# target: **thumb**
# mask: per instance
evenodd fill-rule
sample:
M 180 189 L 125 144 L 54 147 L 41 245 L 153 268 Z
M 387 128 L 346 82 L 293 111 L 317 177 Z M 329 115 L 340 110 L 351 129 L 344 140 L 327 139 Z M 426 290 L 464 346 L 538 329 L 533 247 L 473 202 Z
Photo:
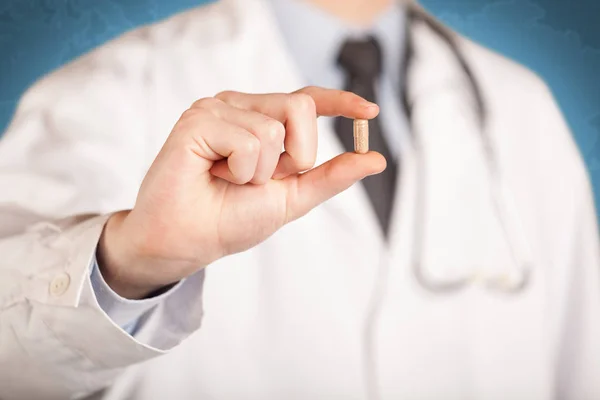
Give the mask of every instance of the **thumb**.
M 376 152 L 370 152 L 366 154 L 359 154 L 347 152 L 342 154 L 323 164 L 303 174 L 288 178 L 290 194 L 288 198 L 288 222 L 301 217 L 318 205 L 345 190 L 358 181 L 370 175 L 381 173 L 386 167 L 386 160 L 382 155 Z

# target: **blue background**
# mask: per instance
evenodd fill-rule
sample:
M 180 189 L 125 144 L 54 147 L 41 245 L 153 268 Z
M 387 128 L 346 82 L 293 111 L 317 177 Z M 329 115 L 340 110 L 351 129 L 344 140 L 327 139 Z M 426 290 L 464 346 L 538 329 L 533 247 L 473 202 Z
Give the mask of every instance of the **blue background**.
M 596 206 L 600 211 L 600 78 L 600 0 L 422 0 L 422 4 L 443 21 L 460 32 L 523 63 L 538 72 L 550 85 L 566 116 L 588 166 L 596 194 Z M 131 28 L 160 19 L 173 13 L 205 2 L 198 0 L 0 0 L 0 132 L 4 130 L 24 89 L 40 76 L 82 53 Z

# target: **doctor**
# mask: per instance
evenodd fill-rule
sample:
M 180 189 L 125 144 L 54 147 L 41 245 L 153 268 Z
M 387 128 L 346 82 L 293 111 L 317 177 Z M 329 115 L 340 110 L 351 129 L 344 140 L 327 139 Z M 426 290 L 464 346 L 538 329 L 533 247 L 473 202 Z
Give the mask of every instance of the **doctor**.
M 289 399 L 600 399 L 600 254 L 591 193 L 584 167 L 569 132 L 546 86 L 533 73 L 445 29 L 413 3 L 387 0 L 223 0 L 130 32 L 42 79 L 26 93 L 0 146 L 0 398 L 5 399 Z M 350 153 L 351 118 L 371 119 L 371 147 L 377 151 L 362 155 Z

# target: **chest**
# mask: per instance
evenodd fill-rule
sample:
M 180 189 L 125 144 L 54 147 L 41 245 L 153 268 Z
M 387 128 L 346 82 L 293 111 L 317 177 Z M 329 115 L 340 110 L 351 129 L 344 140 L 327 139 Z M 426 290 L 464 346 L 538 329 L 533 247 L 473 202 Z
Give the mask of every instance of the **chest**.
M 476 282 L 481 275 L 502 275 L 515 266 L 509 241 L 499 218 L 484 152 L 468 117 L 461 114 L 460 104 L 437 95 L 438 102 L 416 117 L 428 123 L 416 124 L 422 148 L 408 149 L 401 161 L 390 243 L 384 246 L 364 190 L 359 184 L 274 235 L 271 239 L 251 251 L 222 260 L 209 267 L 203 295 L 205 315 L 202 329 L 179 349 L 146 368 L 143 387 L 152 388 L 161 378 L 166 366 L 193 365 L 177 377 L 186 384 L 176 385 L 170 393 L 182 391 L 180 398 L 200 392 L 216 398 L 329 398 L 362 398 L 375 379 L 384 398 L 473 398 L 550 398 L 554 358 L 553 343 L 558 328 L 553 323 L 549 287 L 553 272 L 540 250 L 552 246 L 535 240 L 539 226 L 535 224 L 535 198 L 524 188 L 536 177 L 519 174 L 524 164 L 520 159 L 502 171 L 512 189 L 523 231 L 535 255 L 536 269 L 526 290 L 515 295 L 491 291 Z M 250 82 L 232 71 L 219 71 L 210 83 L 205 79 L 177 89 L 163 81 L 158 130 L 167 133 L 181 111 L 198 97 L 209 96 L 221 90 L 274 91 L 293 90 L 301 86 L 288 69 L 272 70 L 266 67 Z M 423 287 L 414 274 L 417 267 L 436 280 L 473 279 L 463 289 L 451 294 L 435 293 Z M 329 124 L 320 125 L 319 163 L 342 152 Z M 509 123 L 499 118 L 492 130 L 509 132 L 515 137 L 527 127 L 514 119 Z M 505 140 L 498 147 L 505 155 L 517 146 Z M 204 75 L 218 71 L 203 63 Z M 236 386 L 229 384 L 234 375 Z

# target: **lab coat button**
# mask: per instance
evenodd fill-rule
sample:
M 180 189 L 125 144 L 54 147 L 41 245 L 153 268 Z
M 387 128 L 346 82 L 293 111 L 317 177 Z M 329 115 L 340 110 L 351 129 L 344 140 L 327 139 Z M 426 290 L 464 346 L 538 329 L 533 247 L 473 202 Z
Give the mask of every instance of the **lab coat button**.
M 58 297 L 62 295 L 66 292 L 69 287 L 70 283 L 70 276 L 66 273 L 62 273 L 56 276 L 55 276 L 50 285 L 49 291 L 52 296 Z

